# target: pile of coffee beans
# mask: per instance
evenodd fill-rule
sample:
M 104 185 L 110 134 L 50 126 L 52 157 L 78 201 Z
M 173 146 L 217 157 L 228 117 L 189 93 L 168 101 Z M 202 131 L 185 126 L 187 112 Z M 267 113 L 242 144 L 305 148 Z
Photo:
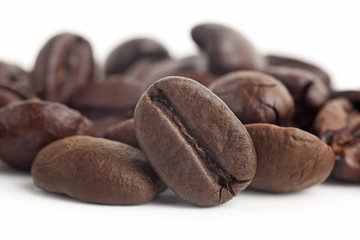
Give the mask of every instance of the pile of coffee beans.
M 263 55 L 243 36 L 235 30 L 223 25 L 206 23 L 194 27 L 191 31 L 192 37 L 200 52 L 182 59 L 174 58 L 162 44 L 150 38 L 136 38 L 123 43 L 111 52 L 103 66 L 99 66 L 94 59 L 91 46 L 83 37 L 69 33 L 58 34 L 47 42 L 39 53 L 32 70 L 28 72 L 12 64 L 0 62 L 0 159 L 12 167 L 31 172 L 35 185 L 47 191 L 64 194 L 83 201 L 105 204 L 141 204 L 149 201 L 168 187 L 184 200 L 199 206 L 215 206 L 229 201 L 247 187 L 262 191 L 281 193 L 302 190 L 321 183 L 330 177 L 340 181 L 360 182 L 360 91 L 336 91 L 332 86 L 330 77 L 325 71 L 311 63 L 287 56 Z

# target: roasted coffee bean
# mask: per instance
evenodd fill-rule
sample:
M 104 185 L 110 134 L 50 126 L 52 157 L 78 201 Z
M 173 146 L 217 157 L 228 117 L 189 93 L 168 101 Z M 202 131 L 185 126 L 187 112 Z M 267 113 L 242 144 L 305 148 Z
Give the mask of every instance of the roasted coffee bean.
M 58 139 L 73 135 L 94 135 L 94 129 L 93 124 L 79 113 L 61 104 L 37 100 L 25 100 L 0 109 L 0 159 L 15 168 L 29 171 L 34 158 L 38 151 L 46 145 Z
M 345 91 L 334 91 L 331 93 L 331 97 L 332 99 L 335 98 L 342 97 L 346 98 L 352 103 L 353 107 L 360 111 L 360 91 L 351 90 L 347 90 Z
M 266 64 L 269 66 L 285 66 L 297 68 L 307 70 L 318 76 L 325 85 L 329 88 L 331 88 L 331 80 L 329 75 L 323 70 L 319 67 L 314 65 L 314 64 L 306 62 L 305 61 L 289 57 L 274 55 L 268 55 L 264 58 L 266 59 Z
M 294 126 L 295 126 L 308 131 L 311 129 L 312 123 L 319 109 L 326 103 L 329 98 L 329 90 L 319 78 L 318 76 L 307 70 L 291 67 L 284 66 L 267 67 L 266 73 L 270 74 L 280 81 L 286 86 L 293 98 L 295 103 L 295 113 L 292 120 Z
M 313 186 L 322 182 L 329 176 L 334 165 L 334 154 L 330 147 L 328 146 L 315 136 L 311 134 L 296 128 L 285 128 L 270 124 L 250 124 L 245 126 L 251 137 L 255 147 L 257 155 L 257 168 L 255 176 L 250 186 L 256 189 L 273 192 L 288 192 L 301 190 Z
M 93 82 L 89 84 L 75 95 L 71 100 L 69 104 L 71 107 L 79 111 L 94 122 L 96 131 L 96 136 L 102 137 L 109 126 L 113 125 L 120 122 L 133 117 L 135 107 L 141 95 L 144 91 L 143 85 L 139 82 L 122 80 L 125 77 L 117 76 L 112 76 L 110 80 L 105 80 L 101 82 Z
M 136 78 L 142 79 L 145 85 L 145 86 L 149 86 L 161 78 L 169 76 L 188 76 L 198 74 L 206 74 L 211 76 L 216 74 L 211 73 L 208 67 L 208 58 L 204 55 L 197 55 L 179 59 L 170 59 L 158 62 L 155 64 L 150 65 L 147 71 L 144 71 L 144 76 L 139 76 Z M 203 82 L 207 82 L 204 79 Z M 207 81 L 211 81 L 211 79 Z
M 150 59 L 143 59 L 137 61 L 133 64 L 129 68 L 123 75 L 130 76 L 131 77 L 142 82 L 144 82 L 144 80 L 147 76 L 153 67 L 158 65 L 158 63 L 161 63 L 173 60 L 171 59 L 167 59 L 156 61 L 155 62 Z M 114 76 L 121 75 L 123 74 L 116 74 L 118 75 L 112 75 Z
M 105 139 L 86 136 L 72 136 L 57 141 L 50 144 L 41 150 L 37 155 L 31 170 L 35 183 L 38 187 L 50 192 L 62 193 L 81 200 L 89 202 L 105 204 L 141 204 L 150 201 L 162 187 L 163 185 L 145 160 L 143 153 L 140 150 L 119 142 L 112 141 Z
M 14 65 L 10 64 L 0 61 L 0 85 L 1 87 L 5 87 L 9 89 L 17 92 L 17 95 L 21 95 L 21 99 L 22 98 L 26 99 L 35 97 L 35 93 L 33 92 L 31 88 L 31 84 L 29 74 L 19 67 Z
M 124 119 L 133 117 L 133 112 L 138 101 L 141 95 L 144 91 L 144 89 L 142 85 L 136 82 L 132 82 L 113 80 L 106 80 L 102 82 L 93 82 L 89 84 L 75 95 L 71 100 L 69 104 L 73 108 L 78 110 L 87 117 L 91 119 L 104 118 L 102 117 L 112 116 Z
M 314 122 L 314 132 L 325 142 L 331 146 L 335 153 L 336 159 L 335 166 L 332 174 L 335 178 L 346 181 L 360 181 L 360 114 L 358 111 L 354 110 L 349 100 L 345 98 L 335 98 L 337 99 L 330 100 L 319 112 Z
M 18 102 L 24 100 L 21 95 L 20 95 L 15 91 L 6 87 L 4 87 L 0 85 L 0 108 L 4 107 L 12 103 Z
M 94 75 L 94 62 L 91 47 L 88 41 L 79 36 L 67 33 L 63 33 L 55 36 L 49 40 L 39 53 L 34 67 L 33 74 L 32 83 L 34 91 L 43 99 L 51 101 L 57 101 L 67 103 L 73 94 L 78 91 L 90 82 L 93 81 Z
M 289 123 L 294 112 L 294 103 L 290 94 L 284 85 L 279 81 L 269 75 L 263 73 L 252 71 L 236 71 L 221 77 L 210 85 L 209 88 L 211 90 L 224 101 L 239 119 L 243 124 L 254 123 L 271 123 L 281 125 L 285 125 Z
M 182 74 L 182 76 L 192 79 L 198 82 L 207 87 L 212 83 L 218 79 L 220 77 L 217 75 L 212 73 L 206 72 L 190 72 Z
M 258 54 L 255 49 L 248 40 L 235 30 L 225 26 L 217 24 L 202 24 L 193 28 L 191 32 L 192 38 L 202 51 L 203 51 L 208 55 L 209 59 L 210 69 L 218 74 L 224 74 L 232 71 L 241 70 L 257 70 L 262 69 L 264 64 L 263 57 Z
M 218 97 L 205 87 L 193 80 L 181 77 L 167 77 L 156 82 L 143 94 L 136 107 L 134 116 L 136 136 L 140 146 L 155 171 L 164 182 L 168 186 L 179 196 L 185 200 L 201 206 L 213 206 L 221 204 L 231 199 L 251 182 L 256 170 L 256 153 L 249 135 L 242 124 L 225 104 Z
M 103 117 L 91 119 L 95 127 L 95 136 L 98 137 L 104 137 L 104 135 L 108 129 L 110 127 L 126 120 L 126 118 L 120 117 L 110 116 L 107 116 Z
M 114 82 L 114 81 L 123 82 L 135 82 L 138 80 L 136 79 L 135 79 L 131 76 L 126 75 L 122 75 L 118 74 L 120 75 L 113 75 L 106 77 L 103 79 L 97 82 L 107 81 Z M 139 85 L 140 87 L 140 84 L 136 84 Z
M 105 65 L 105 69 L 106 75 L 119 74 L 123 74 L 134 64 L 138 61 L 146 59 L 153 61 L 157 61 L 163 59 L 170 58 L 169 54 L 165 48 L 158 42 L 154 40 L 146 38 L 137 38 L 128 41 L 122 44 L 112 51 L 106 61 Z
M 104 138 L 108 139 L 125 143 L 131 145 L 131 146 L 139 148 L 135 133 L 134 119 L 132 118 L 111 126 L 105 131 Z

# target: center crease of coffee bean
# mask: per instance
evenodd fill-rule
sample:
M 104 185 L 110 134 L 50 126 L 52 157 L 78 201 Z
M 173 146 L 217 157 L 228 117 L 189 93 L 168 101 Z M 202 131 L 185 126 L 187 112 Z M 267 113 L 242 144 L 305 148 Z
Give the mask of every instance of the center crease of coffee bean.
M 219 193 L 219 202 L 221 202 L 222 192 L 224 188 L 230 192 L 232 196 L 236 195 L 232 188 L 231 184 L 235 182 L 241 184 L 246 183 L 252 180 L 248 179 L 244 180 L 239 180 L 230 174 L 224 169 L 212 158 L 209 155 L 205 149 L 199 145 L 198 141 L 188 129 L 187 125 L 185 124 L 180 115 L 175 109 L 161 89 L 157 89 L 157 96 L 150 96 L 150 98 L 153 102 L 157 102 L 163 105 L 169 111 L 168 115 L 173 115 L 169 116 L 175 124 L 179 129 L 187 141 L 193 148 L 203 161 L 206 167 L 212 174 L 215 178 L 220 186 Z

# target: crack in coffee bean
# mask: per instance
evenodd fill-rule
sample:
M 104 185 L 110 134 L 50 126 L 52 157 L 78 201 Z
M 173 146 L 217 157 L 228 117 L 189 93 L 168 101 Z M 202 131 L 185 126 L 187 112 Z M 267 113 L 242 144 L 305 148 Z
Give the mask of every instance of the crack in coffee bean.
M 275 123 L 276 125 L 280 125 L 279 120 L 280 118 L 278 110 L 276 108 L 275 104 L 273 105 L 271 105 L 265 102 L 261 99 L 260 98 L 256 98 L 260 103 L 260 107 L 264 106 L 269 108 L 272 109 L 275 115 Z

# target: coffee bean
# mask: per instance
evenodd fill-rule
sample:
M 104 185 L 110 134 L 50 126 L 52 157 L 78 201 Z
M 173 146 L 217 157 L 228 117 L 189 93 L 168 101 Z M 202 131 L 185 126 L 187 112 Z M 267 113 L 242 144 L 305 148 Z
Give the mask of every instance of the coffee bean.
M 281 56 L 275 55 L 268 55 L 264 58 L 266 59 L 266 64 L 269 66 L 285 66 L 297 68 L 302 69 L 309 71 L 318 76 L 325 85 L 329 88 L 331 88 L 331 80 L 329 75 L 323 70 L 319 67 L 311 63 L 301 60 L 290 57 Z
M 143 85 L 135 81 L 119 81 L 118 77 L 111 77 L 111 80 L 105 80 L 101 82 L 93 82 L 89 84 L 75 95 L 70 101 L 69 106 L 81 112 L 85 116 L 89 118 L 94 122 L 96 130 L 96 136 L 103 136 L 103 135 L 108 127 L 114 124 L 133 117 L 135 107 L 141 95 L 144 91 Z
M 70 102 L 69 105 L 78 110 L 88 117 L 91 118 L 100 118 L 108 116 L 115 116 L 121 118 L 131 118 L 137 102 L 144 90 L 143 89 L 142 85 L 136 82 L 120 81 L 117 79 L 112 78 L 111 80 L 106 80 L 102 82 L 94 82 L 88 85 L 74 96 Z
M 209 59 L 210 69 L 218 74 L 224 74 L 232 71 L 241 70 L 258 70 L 263 68 L 264 62 L 262 57 L 257 53 L 255 49 L 248 40 L 235 30 L 225 26 L 217 24 L 202 24 L 192 28 L 191 34 L 193 39 L 200 49 L 208 55 Z
M 36 157 L 31 171 L 34 179 L 34 182 L 38 187 L 50 192 L 63 193 L 80 200 L 96 203 L 107 204 L 141 204 L 150 201 L 156 194 L 162 184 L 156 175 L 145 160 L 143 153 L 137 149 L 125 144 L 100 138 L 96 138 L 87 136 L 73 136 L 59 140 L 48 145 L 39 152 Z
M 88 41 L 79 36 L 67 33 L 57 35 L 50 39 L 42 49 L 39 54 L 36 61 L 33 72 L 32 84 L 35 92 L 43 99 L 51 101 L 57 101 L 67 103 L 70 99 L 72 95 L 93 80 L 94 76 L 94 62 L 91 47 Z
M 164 182 L 168 186 L 179 196 L 185 200 L 201 206 L 213 206 L 221 204 L 231 199 L 248 185 L 255 174 L 256 166 L 256 154 L 251 140 L 245 128 L 232 112 L 220 99 L 204 86 L 190 79 L 179 77 L 168 77 L 155 82 L 143 95 L 136 107 L 134 116 L 136 136 L 140 146 L 155 171 Z
M 138 76 L 139 80 L 140 78 L 144 82 L 145 86 L 149 87 L 153 83 L 161 78 L 169 76 L 188 76 L 198 74 L 205 74 L 210 77 L 216 74 L 211 73 L 208 67 L 208 58 L 204 55 L 194 55 L 196 56 L 191 56 L 180 59 L 169 59 L 158 62 L 149 66 L 147 71 L 144 71 L 144 76 Z M 202 80 L 205 82 L 208 80 Z M 211 79 L 207 81 L 211 81 Z
M 158 42 L 154 40 L 146 38 L 137 38 L 128 41 L 122 44 L 113 50 L 110 54 L 106 61 L 105 65 L 105 69 L 106 75 L 119 74 L 123 74 L 134 64 L 138 61 L 146 59 L 153 61 L 157 61 L 163 59 L 170 58 L 169 54 L 165 48 Z
M 289 123 L 292 117 L 294 110 L 294 103 L 290 94 L 284 85 L 279 81 L 269 75 L 263 73 L 252 71 L 236 71 L 221 77 L 210 85 L 209 88 L 211 90 L 224 101 L 239 119 L 243 124 L 254 123 L 272 123 L 280 125 Z
M 250 186 L 256 189 L 273 192 L 288 192 L 301 190 L 313 186 L 322 182 L 329 176 L 334 165 L 334 154 L 330 147 L 328 146 L 315 136 L 311 134 L 296 128 L 285 128 L 270 124 L 250 124 L 245 126 L 251 137 L 255 147 L 257 155 L 257 168 L 255 176 Z
M 171 59 L 167 59 L 156 61 L 155 62 L 150 59 L 144 59 L 136 61 L 134 64 L 133 63 L 123 75 L 129 76 L 132 78 L 141 82 L 144 82 L 145 77 L 146 78 L 153 67 L 153 66 L 157 66 L 158 63 L 162 63 L 164 62 L 171 61 Z M 117 76 L 122 74 L 118 74 L 116 75 L 109 75 L 112 76 Z
M 70 101 L 69 105 L 91 119 L 102 118 L 102 117 L 113 116 L 121 118 L 129 118 L 133 117 L 133 112 L 139 98 L 144 91 L 142 85 L 135 82 L 131 82 L 112 80 L 106 80 L 102 82 L 93 82 L 89 84 L 75 95 Z
M 37 152 L 46 145 L 56 140 L 67 136 L 76 135 L 90 135 L 94 134 L 94 128 L 91 122 L 85 118 L 78 112 L 71 109 L 61 104 L 37 100 L 26 100 L 0 109 L 0 158 L 12 167 L 24 170 L 30 170 L 31 165 Z
M 0 108 L 4 107 L 12 103 L 18 102 L 23 100 L 22 96 L 17 93 L 17 92 L 12 90 L 12 89 L 7 88 L 0 85 Z
M 213 82 L 217 80 L 219 76 L 215 74 L 208 72 L 190 72 L 182 74 L 182 76 L 192 79 L 203 85 L 207 87 Z
M 29 74 L 19 67 L 18 66 L 0 61 L 0 85 L 1 87 L 5 87 L 9 89 L 14 91 L 23 98 L 25 99 L 32 98 L 36 97 L 35 94 L 31 88 L 31 84 Z
M 331 146 L 335 153 L 336 159 L 335 166 L 332 175 L 339 180 L 360 182 L 360 113 L 353 109 L 350 101 L 345 98 L 336 98 L 329 101 L 320 111 L 316 117 L 313 128 L 315 133 L 325 142 Z
M 104 135 L 104 138 L 108 139 L 125 143 L 131 145 L 131 146 L 139 148 L 135 133 L 134 119 L 132 118 L 131 118 L 111 126 L 107 129 Z
M 352 103 L 353 107 L 360 111 L 360 91 L 352 90 L 347 90 L 345 91 L 335 91 L 331 92 L 331 98 L 345 97 L 346 98 Z
M 126 118 L 113 116 L 104 116 L 106 117 L 102 117 L 91 119 L 95 127 L 95 136 L 98 137 L 104 137 L 104 135 L 109 128 L 110 127 L 126 120 Z
M 266 73 L 270 74 L 280 81 L 286 86 L 293 98 L 295 103 L 295 113 L 292 120 L 294 126 L 295 126 L 308 131 L 311 129 L 312 123 L 319 109 L 326 103 L 329 98 L 329 90 L 319 78 L 318 76 L 307 70 L 292 67 L 282 66 L 275 66 L 273 67 L 269 67 L 266 69 Z

